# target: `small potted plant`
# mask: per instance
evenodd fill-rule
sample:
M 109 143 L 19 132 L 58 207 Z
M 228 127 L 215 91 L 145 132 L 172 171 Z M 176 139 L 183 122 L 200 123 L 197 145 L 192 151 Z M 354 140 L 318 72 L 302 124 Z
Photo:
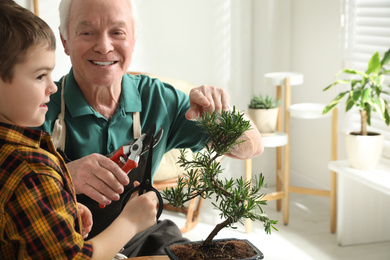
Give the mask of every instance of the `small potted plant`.
M 277 100 L 269 95 L 263 95 L 259 94 L 261 95 L 256 95 L 252 98 L 248 107 L 248 113 L 254 122 L 261 133 L 267 135 L 273 135 L 276 131 L 276 127 L 279 110 L 280 104 L 281 106 L 281 101 Z
M 264 185 L 264 178 L 261 173 L 253 185 L 249 182 L 245 182 L 242 177 L 237 179 L 220 179 L 219 176 L 223 171 L 217 158 L 222 156 L 235 146 L 241 142 L 240 139 L 244 132 L 250 128 L 250 122 L 245 120 L 243 114 L 237 111 L 233 107 L 233 111 L 223 111 L 222 114 L 214 113 L 211 115 L 206 113 L 197 121 L 203 128 L 209 139 L 205 144 L 202 152 L 196 153 L 190 161 L 185 155 L 186 150 L 182 150 L 178 163 L 185 169 L 186 173 L 182 178 L 179 178 L 177 187 L 165 189 L 162 193 L 163 198 L 175 207 L 180 207 L 193 198 L 200 196 L 205 199 L 211 199 L 213 195 L 216 201 L 212 203 L 214 207 L 220 211 L 220 217 L 224 220 L 215 227 L 204 241 L 181 244 L 175 244 L 166 248 L 168 255 L 171 259 L 189 259 L 183 256 L 183 252 L 194 248 L 197 255 L 190 259 L 262 259 L 262 254 L 257 248 L 249 249 L 249 255 L 237 256 L 239 258 L 229 258 L 239 251 L 237 247 L 233 252 L 226 251 L 229 248 L 233 247 L 230 243 L 236 244 L 241 242 L 246 246 L 252 246 L 249 241 L 234 239 L 218 241 L 220 240 L 213 240 L 220 230 L 226 227 L 230 227 L 235 228 L 234 224 L 238 222 L 243 223 L 244 219 L 258 220 L 263 221 L 266 233 L 271 233 L 271 230 L 277 222 L 268 218 L 260 207 L 267 204 L 263 198 L 265 194 L 260 192 Z M 224 255 L 220 252 L 221 258 L 217 258 L 216 254 L 210 255 L 206 255 L 214 246 L 218 246 L 221 242 L 228 256 Z
M 352 69 L 345 69 L 336 74 L 336 78 L 342 73 L 348 74 L 352 76 L 350 79 L 341 79 L 337 80 L 325 88 L 324 91 L 329 89 L 338 84 L 348 84 L 350 88 L 339 93 L 323 110 L 323 114 L 327 113 L 337 106 L 344 97 L 347 97 L 346 104 L 346 112 L 354 108 L 359 109 L 361 120 L 361 126 L 360 131 L 352 132 L 348 133 L 346 137 L 347 150 L 347 154 L 351 167 L 361 169 L 371 169 L 375 167 L 381 156 L 384 138 L 382 134 L 367 131 L 367 125 L 371 125 L 371 118 L 372 112 L 376 112 L 388 126 L 390 122 L 389 109 L 388 102 L 383 98 L 383 94 L 390 94 L 384 89 L 389 86 L 384 85 L 384 76 L 390 74 L 390 70 L 387 70 L 383 67 L 390 62 L 390 48 L 381 59 L 380 54 L 377 52 L 370 58 L 367 70 L 364 72 Z

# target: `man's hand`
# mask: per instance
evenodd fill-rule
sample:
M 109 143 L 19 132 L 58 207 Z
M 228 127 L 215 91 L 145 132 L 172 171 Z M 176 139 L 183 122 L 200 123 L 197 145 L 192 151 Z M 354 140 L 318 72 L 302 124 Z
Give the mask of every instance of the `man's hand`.
M 75 188 L 77 194 L 84 194 L 103 205 L 109 205 L 112 201 L 116 201 L 120 199 L 120 195 L 124 190 L 124 185 L 129 184 L 129 179 L 126 173 L 114 162 L 110 159 L 100 154 L 92 154 L 82 158 L 71 162 L 67 164 L 68 169 L 71 174 Z
M 190 109 L 186 113 L 186 118 L 189 120 L 193 120 L 201 116 L 205 112 L 211 114 L 215 111 L 222 112 L 222 110 L 228 110 L 228 105 L 229 99 L 227 94 L 225 90 L 221 88 L 219 88 L 212 86 L 203 85 L 199 87 L 192 89 L 189 95 L 190 105 Z
M 202 85 L 201 87 L 196 88 L 192 89 L 189 95 L 190 105 L 190 109 L 186 113 L 186 118 L 189 120 L 193 120 L 200 117 L 204 112 L 211 114 L 215 111 L 220 113 L 224 110 L 228 110 L 229 99 L 227 94 L 224 89 L 211 86 Z M 228 156 L 232 158 L 239 159 L 247 159 L 255 157 L 259 155 L 263 152 L 264 148 L 261 142 L 261 134 L 251 120 L 251 129 L 245 132 L 241 139 L 246 141 L 237 146 L 226 154 Z

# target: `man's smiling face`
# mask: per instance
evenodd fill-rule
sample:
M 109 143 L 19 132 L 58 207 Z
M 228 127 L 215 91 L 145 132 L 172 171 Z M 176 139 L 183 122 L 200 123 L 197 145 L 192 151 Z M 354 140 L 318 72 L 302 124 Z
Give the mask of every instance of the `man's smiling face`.
M 68 39 L 62 39 L 66 54 L 70 55 L 75 77 L 79 85 L 89 85 L 108 86 L 122 83 L 121 79 L 128 69 L 130 65 L 135 42 L 134 35 L 134 23 L 131 8 L 128 0 L 85 0 L 81 1 L 73 1 L 70 8 L 70 16 L 68 20 Z

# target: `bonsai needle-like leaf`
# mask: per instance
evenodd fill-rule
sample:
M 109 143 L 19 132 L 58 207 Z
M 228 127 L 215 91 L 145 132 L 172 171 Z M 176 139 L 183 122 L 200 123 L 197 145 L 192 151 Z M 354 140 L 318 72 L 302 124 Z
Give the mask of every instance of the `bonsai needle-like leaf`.
M 215 195 L 214 207 L 220 211 L 220 216 L 225 220 L 217 225 L 204 242 L 205 244 L 209 243 L 222 228 L 227 227 L 235 228 L 234 225 L 237 222 L 243 223 L 243 219 L 259 220 L 263 222 L 266 233 L 270 233 L 272 228 L 277 229 L 273 226 L 277 221 L 270 220 L 264 213 L 261 206 L 267 204 L 260 192 L 264 185 L 264 178 L 261 173 L 258 181 L 254 186 L 249 182 L 245 182 L 242 178 L 234 179 L 222 179 L 218 176 L 223 172 L 220 162 L 216 159 L 233 149 L 242 142 L 240 138 L 246 131 L 250 129 L 250 122 L 245 119 L 243 114 L 233 108 L 233 111 L 223 111 L 219 115 L 216 111 L 212 115 L 205 113 L 197 122 L 209 137 L 208 141 L 204 144 L 204 148 L 201 152 L 194 154 L 192 159 L 188 160 L 185 155 L 185 151 L 182 151 L 178 163 L 187 170 L 183 177 L 178 179 L 178 183 L 177 187 L 169 188 L 165 189 L 162 193 L 163 198 L 167 200 L 170 204 L 176 207 L 180 207 L 186 202 L 198 196 L 205 198 L 211 198 Z M 261 213 L 256 213 L 257 209 Z

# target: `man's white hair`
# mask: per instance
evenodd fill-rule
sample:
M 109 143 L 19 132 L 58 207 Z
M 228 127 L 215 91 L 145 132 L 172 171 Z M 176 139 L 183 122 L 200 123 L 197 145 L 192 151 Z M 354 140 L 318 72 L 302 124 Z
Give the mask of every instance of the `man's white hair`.
M 59 5 L 59 14 L 60 22 L 59 29 L 61 34 L 66 41 L 68 38 L 68 23 L 70 7 L 72 0 L 61 0 L 60 4 Z M 136 36 L 137 28 L 136 30 L 137 25 L 136 20 L 137 22 L 136 15 L 136 9 L 134 4 L 132 0 L 127 0 L 131 6 L 133 23 L 133 33 L 135 38 Z

